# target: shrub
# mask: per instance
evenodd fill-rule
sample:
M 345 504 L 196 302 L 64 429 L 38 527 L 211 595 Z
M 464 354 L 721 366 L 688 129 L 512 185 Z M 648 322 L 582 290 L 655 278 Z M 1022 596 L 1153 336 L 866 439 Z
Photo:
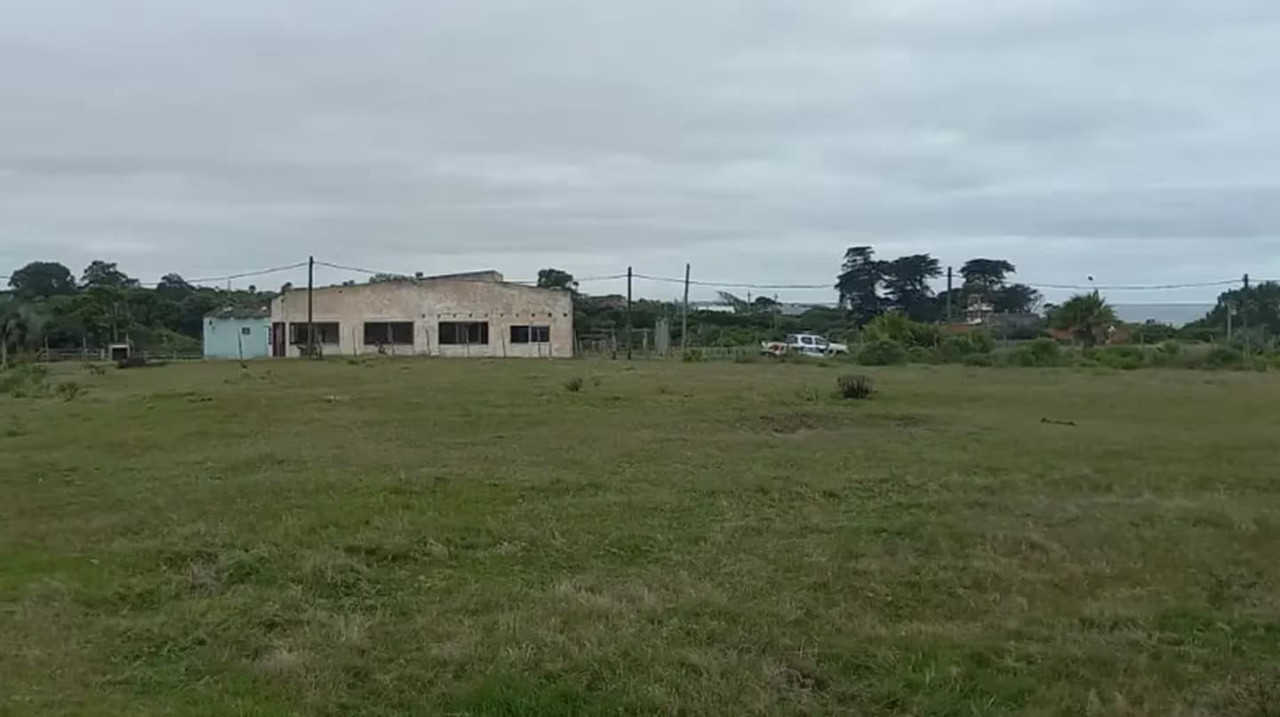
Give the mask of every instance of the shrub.
M 1244 355 L 1237 349 L 1231 347 L 1219 345 L 1210 350 L 1205 356 L 1205 363 L 1209 368 L 1218 369 L 1238 368 L 1244 363 Z
M 893 341 L 905 346 L 933 347 L 938 343 L 940 331 L 935 324 L 925 324 L 913 321 L 900 312 L 889 312 L 880 315 L 868 322 L 861 332 L 864 339 L 870 342 L 884 340 Z
M 904 348 L 898 342 L 886 339 L 879 339 L 863 345 L 859 351 L 857 357 L 858 363 L 865 365 L 892 365 L 904 363 L 907 357 Z
M 995 363 L 993 355 L 989 353 L 974 353 L 968 355 L 963 358 L 963 363 L 968 366 L 983 367 L 992 367 Z
M 564 386 L 567 391 L 572 392 L 577 392 L 581 390 L 584 384 L 582 377 L 573 377 L 564 382 Z
M 840 376 L 837 380 L 839 392 L 845 399 L 867 399 L 873 394 L 874 386 L 870 376 L 850 374 Z
M 967 336 L 975 351 L 982 353 L 990 353 L 995 350 L 996 346 L 995 340 L 990 333 L 983 331 L 979 331 L 968 334 Z
M 46 366 L 39 364 L 23 363 L 0 375 L 0 392 L 6 393 L 13 397 L 18 398 L 35 395 L 46 395 L 49 389 Z
M 1041 338 L 1018 347 L 1008 355 L 1008 360 L 1011 365 L 1030 367 L 1056 366 L 1062 364 L 1062 348 L 1054 339 L 1046 338 Z
M 907 350 L 907 362 L 914 364 L 931 364 L 937 362 L 936 354 L 930 350 L 920 346 L 913 346 Z
M 938 360 L 945 363 L 956 363 L 963 362 L 965 358 L 973 354 L 989 354 L 995 349 L 994 340 L 987 334 L 983 332 L 970 334 L 950 336 L 943 340 L 934 351 Z
M 1090 357 L 1097 361 L 1101 366 L 1122 370 L 1134 370 L 1142 367 L 1148 363 L 1148 353 L 1138 346 L 1128 345 L 1104 346 L 1093 351 Z
M 55 388 L 55 394 L 65 401 L 72 401 L 83 392 L 83 387 L 74 381 L 66 381 L 58 384 Z
M 1185 353 L 1181 344 L 1176 341 L 1169 340 L 1159 344 L 1156 348 L 1149 356 L 1151 363 L 1157 366 L 1174 366 L 1182 364 Z

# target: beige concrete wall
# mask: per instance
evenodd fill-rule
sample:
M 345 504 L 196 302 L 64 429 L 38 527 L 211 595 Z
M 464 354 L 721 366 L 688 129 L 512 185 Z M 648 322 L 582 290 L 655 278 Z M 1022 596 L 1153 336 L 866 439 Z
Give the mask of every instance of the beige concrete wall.
M 430 280 L 419 282 L 410 281 L 317 288 L 313 297 L 314 322 L 338 322 L 340 343 L 322 346 L 325 355 L 377 354 L 378 346 L 363 344 L 365 321 L 410 321 L 414 323 L 414 345 L 384 346 L 385 353 L 442 356 L 503 357 L 572 357 L 574 341 L 572 297 L 568 292 L 492 282 L 460 280 Z M 489 323 L 488 345 L 440 345 L 438 323 L 452 321 Z M 272 323 L 306 323 L 307 314 L 307 290 L 295 289 L 276 298 L 271 305 Z M 520 325 L 550 326 L 550 343 L 510 345 L 510 327 Z M 290 344 L 286 349 L 289 356 L 301 355 L 301 348 Z

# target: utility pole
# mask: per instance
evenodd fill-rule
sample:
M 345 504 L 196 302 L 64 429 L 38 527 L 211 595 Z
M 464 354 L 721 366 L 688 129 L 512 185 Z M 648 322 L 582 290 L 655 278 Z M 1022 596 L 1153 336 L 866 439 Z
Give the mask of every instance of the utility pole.
M 953 279 L 953 271 L 951 266 L 947 266 L 947 286 L 946 309 L 946 314 L 945 314 L 947 323 L 952 323 L 952 301 Z
M 685 276 L 682 315 L 681 350 L 682 357 L 686 353 L 687 341 L 689 293 L 691 265 L 687 262 Z
M 1249 276 L 1246 272 L 1243 276 L 1243 291 L 1241 296 L 1240 307 L 1242 326 L 1245 336 L 1245 352 L 1247 357 L 1251 353 L 1250 338 L 1248 332 L 1248 306 Z
M 632 359 L 632 289 L 633 269 L 629 265 L 627 273 L 627 296 L 626 319 L 626 348 L 628 361 Z
M 313 315 L 314 264 L 314 256 L 310 256 L 308 264 L 307 312 L 307 358 L 314 358 L 315 354 L 315 341 Z

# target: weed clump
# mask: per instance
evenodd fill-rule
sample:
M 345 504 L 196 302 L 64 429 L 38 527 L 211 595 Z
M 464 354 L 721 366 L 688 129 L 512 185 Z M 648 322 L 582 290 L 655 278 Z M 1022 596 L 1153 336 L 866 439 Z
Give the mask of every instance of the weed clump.
M 1049 338 L 1038 338 L 1028 344 L 1018 347 L 1008 355 L 1009 364 L 1026 367 L 1043 367 L 1056 366 L 1062 364 L 1062 348 L 1056 340 Z
M 837 385 L 841 396 L 847 399 L 861 400 L 870 398 L 874 390 L 873 380 L 869 376 L 857 374 L 841 375 L 837 380 Z
M 58 384 L 55 388 L 55 392 L 57 396 L 68 402 L 73 400 L 83 393 L 83 387 L 75 381 L 66 381 Z
M 570 392 L 579 392 L 585 383 L 581 377 L 573 377 L 564 382 L 564 388 Z

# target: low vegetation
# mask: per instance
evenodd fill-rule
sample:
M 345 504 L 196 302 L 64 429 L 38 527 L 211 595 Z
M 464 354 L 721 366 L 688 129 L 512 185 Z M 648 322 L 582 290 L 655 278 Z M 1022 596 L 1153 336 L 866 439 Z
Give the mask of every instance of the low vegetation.
M 837 386 L 842 397 L 848 399 L 865 399 L 870 398 L 874 390 L 874 382 L 870 376 L 858 374 L 860 375 L 845 375 L 837 379 Z
M 353 366 L 341 361 L 168 365 L 137 372 L 58 365 L 24 383 L 83 386 L 74 402 L 47 393 L 0 397 L 0 714 L 458 714 L 1263 715 L 1280 703 L 1280 489 L 1273 478 L 1280 378 L 1256 372 L 981 370 L 960 366 L 866 368 L 876 400 L 849 402 L 832 391 L 833 369 L 806 363 L 460 361 L 388 359 Z M 570 394 L 563 387 L 582 375 L 603 377 L 600 386 Z

